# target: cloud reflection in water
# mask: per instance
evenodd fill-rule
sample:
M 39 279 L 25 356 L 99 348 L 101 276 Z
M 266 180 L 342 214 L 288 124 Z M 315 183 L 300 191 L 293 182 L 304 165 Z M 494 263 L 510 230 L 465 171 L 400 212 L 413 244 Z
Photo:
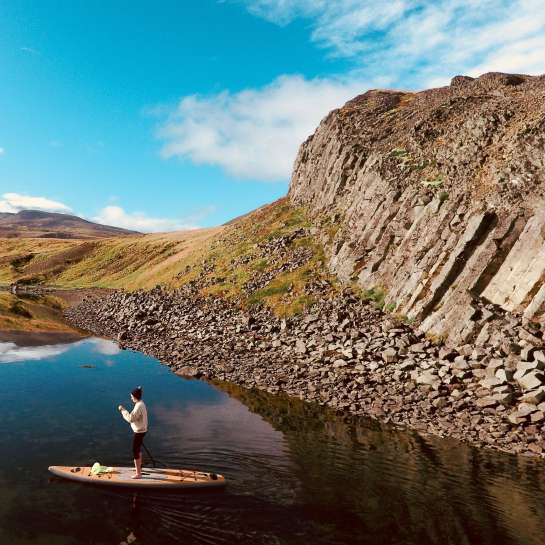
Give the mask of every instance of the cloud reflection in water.
M 0 342 L 0 363 L 15 363 L 25 361 L 35 361 L 57 356 L 66 352 L 78 344 L 83 343 L 88 343 L 92 345 L 94 351 L 102 355 L 111 356 L 117 355 L 121 351 L 116 343 L 105 339 L 94 338 L 74 342 L 54 344 L 46 344 L 39 346 L 20 346 L 13 342 Z
M 99 353 L 103 355 L 112 356 L 119 354 L 121 351 L 117 343 L 106 339 L 97 338 L 93 338 L 86 341 L 94 346 L 94 350 Z
M 68 351 L 72 345 L 72 343 L 55 345 L 33 346 L 27 346 L 21 347 L 12 342 L 0 342 L 0 363 L 15 363 L 23 361 L 40 360 L 56 356 Z

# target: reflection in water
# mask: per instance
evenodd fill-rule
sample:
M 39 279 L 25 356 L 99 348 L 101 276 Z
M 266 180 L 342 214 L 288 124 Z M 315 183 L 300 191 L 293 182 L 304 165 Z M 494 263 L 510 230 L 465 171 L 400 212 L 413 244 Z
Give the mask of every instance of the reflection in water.
M 94 351 L 104 355 L 108 355 L 113 356 L 118 354 L 122 351 L 116 343 L 109 340 L 97 338 L 93 338 L 88 341 L 93 347 Z
M 0 342 L 0 363 L 14 363 L 23 361 L 40 360 L 56 356 L 61 354 L 69 350 L 71 345 L 67 344 L 22 347 L 10 342 Z
M 335 415 L 299 401 L 246 390 L 230 384 L 216 384 L 220 388 L 241 401 L 284 433 L 290 452 L 297 464 L 305 498 L 312 498 L 330 513 L 331 505 L 342 511 L 352 511 L 366 528 L 357 542 L 447 543 L 460 544 L 545 543 L 545 473 L 542 465 L 534 460 L 465 447 L 454 441 L 426 438 L 411 432 L 401 432 L 365 419 Z
M 74 302 L 80 299 L 85 294 L 81 292 L 72 292 L 71 296 L 67 296 L 67 292 L 52 292 L 45 294 L 20 294 L 16 295 L 4 290 L 0 286 L 0 330 L 24 333 L 29 332 L 49 332 L 70 334 L 74 337 L 81 337 L 81 333 L 70 326 L 65 322 L 63 315 L 63 300 L 70 300 Z
M 15 366 L 0 366 L 0 436 L 4 438 L 0 460 L 0 543 L 20 545 L 33 543 L 78 544 L 117 544 L 135 539 L 134 544 L 340 544 L 541 544 L 545 530 L 545 472 L 537 461 L 470 449 L 454 442 L 426 439 L 360 419 L 342 417 L 296 400 L 246 390 L 227 384 L 210 384 L 178 378 L 155 361 L 138 353 L 120 351 L 109 341 L 90 339 L 75 343 L 41 361 L 27 359 Z M 130 464 L 130 435 L 115 408 L 136 384 L 142 384 L 150 413 L 150 431 L 145 442 L 155 458 L 170 466 L 194 467 L 226 474 L 229 484 L 225 491 L 161 493 L 114 491 L 49 479 L 45 469 L 51 464 L 92 464 L 95 460 L 112 465 Z M 82 361 L 93 365 L 92 369 L 81 368 Z
M 0 363 L 13 363 L 25 361 L 42 360 L 55 357 L 64 353 L 73 348 L 77 342 L 72 341 L 64 342 L 74 337 L 65 334 L 39 333 L 38 334 L 28 335 L 23 344 L 16 344 L 21 335 L 16 335 L 16 342 L 0 342 Z M 120 353 L 121 350 L 117 344 L 109 340 L 96 338 L 93 338 L 78 342 L 85 342 L 91 347 L 93 351 L 100 354 L 112 356 Z

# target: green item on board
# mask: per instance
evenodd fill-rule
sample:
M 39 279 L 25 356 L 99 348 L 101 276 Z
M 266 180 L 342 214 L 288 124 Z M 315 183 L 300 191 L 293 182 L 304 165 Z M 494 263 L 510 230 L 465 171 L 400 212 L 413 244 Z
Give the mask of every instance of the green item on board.
M 101 474 L 110 473 L 113 471 L 113 467 L 103 466 L 98 462 L 95 462 L 91 468 L 91 474 L 96 475 Z

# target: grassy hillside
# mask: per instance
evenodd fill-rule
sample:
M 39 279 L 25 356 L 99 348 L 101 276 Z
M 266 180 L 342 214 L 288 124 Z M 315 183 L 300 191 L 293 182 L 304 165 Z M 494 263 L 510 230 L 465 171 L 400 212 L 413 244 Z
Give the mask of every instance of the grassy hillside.
M 44 296 L 26 297 L 22 299 L 7 292 L 0 292 L 0 331 L 12 330 L 50 332 L 73 332 L 73 329 L 68 326 L 63 319 L 62 312 L 64 305 L 62 299 L 51 296 Z
M 0 283 L 48 284 L 63 287 L 100 287 L 133 289 L 153 287 L 158 284 L 174 287 L 192 283 L 204 294 L 213 294 L 240 299 L 242 303 L 250 305 L 263 302 L 284 313 L 297 312 L 312 301 L 312 286 L 324 281 L 332 282 L 324 272 L 324 258 L 320 244 L 310 234 L 310 226 L 303 209 L 292 207 L 283 199 L 221 227 L 201 230 L 91 241 L 27 239 L 0 239 Z
M 53 257 L 80 245 L 81 241 L 57 239 L 36 239 L 26 238 L 22 239 L 12 238 L 0 239 L 0 284 L 8 284 L 20 278 L 28 276 L 25 270 L 32 259 L 36 256 L 40 256 L 40 259 L 47 260 Z
M 325 259 L 322 246 L 311 233 L 311 226 L 303 209 L 290 206 L 282 199 L 228 225 L 204 246 L 193 252 L 185 262 L 183 270 L 171 280 L 170 285 L 176 286 L 193 282 L 203 294 L 210 294 L 239 299 L 243 305 L 265 304 L 271 307 L 279 314 L 290 314 L 298 312 L 313 302 L 316 288 L 330 290 L 334 285 L 334 280 L 325 271 Z
M 131 289 L 150 287 L 169 279 L 175 274 L 176 264 L 184 258 L 195 246 L 199 246 L 216 233 L 216 229 L 167 234 L 114 238 L 99 241 L 24 239 L 0 239 L 1 257 L 0 260 L 0 282 L 9 283 L 17 281 L 24 284 L 44 284 L 62 287 L 120 287 Z

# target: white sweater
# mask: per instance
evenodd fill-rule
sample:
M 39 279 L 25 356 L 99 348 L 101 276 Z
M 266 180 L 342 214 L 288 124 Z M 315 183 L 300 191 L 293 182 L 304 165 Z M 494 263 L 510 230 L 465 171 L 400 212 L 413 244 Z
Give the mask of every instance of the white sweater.
M 141 400 L 136 402 L 136 403 L 131 413 L 130 413 L 125 409 L 122 410 L 121 413 L 124 419 L 129 422 L 134 433 L 142 433 L 147 432 L 148 427 L 148 423 L 147 410 L 145 403 Z

